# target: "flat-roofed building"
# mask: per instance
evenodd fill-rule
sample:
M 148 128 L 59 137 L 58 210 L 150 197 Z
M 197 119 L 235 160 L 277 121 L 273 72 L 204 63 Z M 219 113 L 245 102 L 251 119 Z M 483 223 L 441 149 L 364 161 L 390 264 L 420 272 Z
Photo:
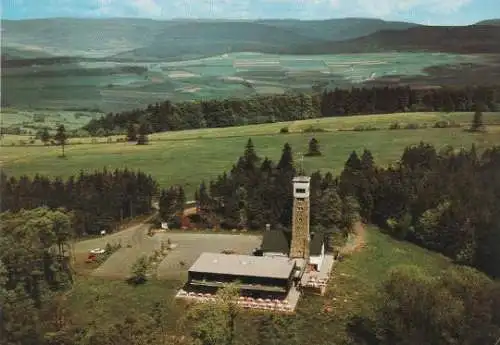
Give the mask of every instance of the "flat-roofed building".
M 264 257 L 245 255 L 232 255 L 206 252 L 201 254 L 188 271 L 188 282 L 189 290 L 198 292 L 209 293 L 213 293 L 226 284 L 231 283 L 238 283 L 242 295 L 252 297 L 272 298 L 281 299 L 285 298 L 292 284 L 295 271 L 295 262 L 287 257 Z

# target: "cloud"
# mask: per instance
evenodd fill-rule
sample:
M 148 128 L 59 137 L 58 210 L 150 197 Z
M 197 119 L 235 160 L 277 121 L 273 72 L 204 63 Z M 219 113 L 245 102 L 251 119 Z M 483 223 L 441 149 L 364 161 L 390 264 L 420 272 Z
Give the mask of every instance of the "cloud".
M 165 2 L 154 0 L 97 0 L 96 9 L 92 10 L 96 15 L 106 16 L 110 15 L 115 16 L 138 17 L 163 17 L 163 9 L 167 2 Z
M 387 17 L 403 13 L 409 15 L 413 10 L 433 14 L 439 13 L 445 14 L 454 13 L 473 0 L 179 0 L 175 1 L 169 0 L 98 0 L 98 11 L 102 14 L 108 14 L 144 17 L 230 17 L 234 18 L 243 16 L 258 17 L 279 17 L 287 13 L 292 13 L 297 17 L 301 17 L 308 13 L 314 16 L 330 17 L 349 16 Z
M 473 0 L 357 0 L 354 2 L 370 16 L 388 16 L 402 13 L 403 12 L 410 13 L 413 11 L 427 12 L 433 14 L 449 14 L 457 11 L 472 1 Z
M 450 18 L 446 15 L 455 13 L 471 2 L 480 0 L 42 0 L 11 0 L 7 2 L 10 12 L 23 13 L 33 13 L 45 16 L 76 16 L 171 18 L 187 17 L 196 18 L 247 18 L 251 19 L 260 18 L 304 18 L 375 17 L 395 20 L 399 19 L 414 20 L 436 16 L 443 19 Z

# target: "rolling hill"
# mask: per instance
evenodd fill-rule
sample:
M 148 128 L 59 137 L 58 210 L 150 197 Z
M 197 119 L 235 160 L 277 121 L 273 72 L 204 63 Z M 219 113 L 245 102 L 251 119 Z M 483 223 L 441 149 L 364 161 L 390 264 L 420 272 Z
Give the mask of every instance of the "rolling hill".
M 476 25 L 492 25 L 499 26 L 500 24 L 500 18 L 495 18 L 497 19 L 490 19 L 481 21 L 475 24 Z
M 396 51 L 423 51 L 457 53 L 500 53 L 500 28 L 496 19 L 484 21 L 472 26 L 426 26 L 403 22 L 390 22 L 377 19 L 353 18 L 307 21 L 285 19 L 252 21 L 246 20 L 181 20 L 159 21 L 148 19 L 116 18 L 112 19 L 92 19 L 55 18 L 33 20 L 5 21 L 1 24 L 4 35 L 2 47 L 4 59 L 22 59 L 52 56 L 65 56 L 127 61 L 173 61 L 220 55 L 230 52 L 254 52 L 278 54 L 315 54 L 366 53 Z
M 340 41 L 358 38 L 383 30 L 401 30 L 417 26 L 419 24 L 405 22 L 385 21 L 380 19 L 368 18 L 341 18 L 339 19 L 332 19 L 319 21 L 305 20 L 262 20 L 256 22 L 277 27 L 296 31 L 303 35 L 311 38 L 332 41 Z
M 37 50 L 56 56 L 88 56 L 103 57 L 134 49 L 150 43 L 155 36 L 164 29 L 168 22 L 161 22 L 148 19 L 133 19 L 123 18 L 111 19 L 67 18 L 52 18 L 48 19 L 18 20 L 2 20 L 2 51 L 6 47 L 16 48 L 20 52 L 26 52 Z
M 55 56 L 77 56 L 84 57 L 144 60 L 187 58 L 224 54 L 229 51 L 250 51 L 266 53 L 287 53 L 296 46 L 314 45 L 320 47 L 328 47 L 331 42 L 356 38 L 387 29 L 397 30 L 412 27 L 417 24 L 398 22 L 388 22 L 376 19 L 351 18 L 311 21 L 289 20 L 236 21 L 220 20 L 182 20 L 160 21 L 145 19 L 117 18 L 113 19 L 95 19 L 54 18 L 50 19 L 22 20 L 15 21 L 7 20 L 2 22 L 3 37 L 1 50 L 16 49 L 16 54 L 12 54 L 13 58 L 33 58 L 33 52 L 49 54 Z
M 113 56 L 115 58 L 128 60 L 163 59 L 194 59 L 224 54 L 231 51 L 242 52 L 252 52 L 277 53 L 286 51 L 291 44 L 306 44 L 310 43 L 322 45 L 329 42 L 304 36 L 292 29 L 281 28 L 268 25 L 249 22 L 217 22 L 181 23 L 171 26 L 159 33 L 151 43 L 147 46 Z
M 410 28 L 403 30 L 383 30 L 366 36 L 344 41 L 328 43 L 327 46 L 314 44 L 309 44 L 305 46 L 299 46 L 295 47 L 295 52 L 308 51 L 312 54 L 323 54 L 328 53 L 332 54 L 369 53 L 395 51 L 415 51 L 440 52 L 464 54 L 493 53 L 500 53 L 500 26 L 490 25 L 473 25 L 471 26 L 419 26 Z

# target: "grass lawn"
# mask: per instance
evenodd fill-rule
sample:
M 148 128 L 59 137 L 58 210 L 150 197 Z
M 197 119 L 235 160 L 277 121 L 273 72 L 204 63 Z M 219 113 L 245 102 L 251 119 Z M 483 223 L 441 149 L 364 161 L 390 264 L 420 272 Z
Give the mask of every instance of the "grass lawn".
M 318 345 L 341 344 L 346 338 L 345 327 L 349 318 L 356 314 L 369 314 L 373 296 L 391 268 L 404 264 L 413 264 L 432 274 L 436 274 L 452 264 L 443 256 L 426 250 L 405 242 L 399 242 L 381 233 L 373 226 L 366 231 L 366 247 L 360 251 L 353 254 L 335 265 L 327 293 L 325 297 L 307 295 L 300 300 L 296 315 L 292 316 L 294 329 L 300 342 Z M 173 300 L 174 292 L 184 283 L 179 281 L 166 281 L 152 280 L 141 286 L 133 287 L 122 281 L 117 281 L 86 277 L 78 277 L 74 289 L 68 296 L 69 308 L 77 314 L 77 322 L 85 324 L 92 322 L 99 324 L 109 324 L 123 319 L 125 315 L 148 313 L 155 302 L 166 299 L 168 307 L 168 323 L 171 332 L 176 330 L 178 320 L 182 317 L 184 309 L 183 304 Z M 257 321 L 262 313 L 244 312 L 240 317 L 237 327 L 238 344 L 256 344 Z M 325 306 L 330 306 L 333 310 L 327 313 L 323 311 Z
M 446 145 L 470 147 L 472 143 L 476 143 L 479 149 L 500 144 L 500 126 L 488 126 L 488 132 L 480 134 L 466 132 L 461 128 L 451 128 L 439 129 L 431 128 L 411 130 L 341 131 L 334 129 L 351 128 L 360 124 L 371 125 L 375 123 L 380 128 L 386 128 L 395 121 L 413 123 L 426 123 L 433 124 L 437 118 L 453 118 L 457 123 L 471 118 L 472 114 L 394 114 L 392 115 L 360 116 L 318 119 L 292 122 L 217 129 L 194 130 L 178 132 L 162 133 L 151 135 L 151 145 L 141 146 L 125 143 L 113 143 L 70 145 L 66 147 L 66 159 L 59 158 L 60 148 L 39 146 L 5 146 L 1 148 L 0 161 L 5 172 L 10 175 L 33 175 L 37 173 L 46 175 L 67 177 L 78 173 L 82 169 L 86 170 L 126 168 L 143 171 L 152 175 L 164 187 L 174 184 L 183 184 L 190 198 L 202 179 L 208 180 L 214 178 L 225 170 L 229 170 L 243 152 L 246 141 L 251 137 L 258 153 L 262 157 L 267 156 L 275 161 L 279 159 L 283 145 L 287 142 L 291 145 L 298 159 L 301 152 L 306 152 L 309 139 L 313 136 L 318 138 L 323 155 L 319 157 L 304 157 L 304 168 L 309 172 L 317 170 L 339 173 L 351 151 L 366 148 L 371 150 L 378 164 L 386 165 L 399 159 L 405 147 L 423 141 L 431 143 L 438 147 Z M 302 129 L 312 126 L 328 130 L 328 132 L 312 133 L 303 133 Z M 489 114 L 485 122 L 490 123 L 500 119 L 500 114 Z M 279 134 L 279 129 L 289 125 L 290 134 Z
M 86 325 L 94 323 L 101 326 L 111 325 L 124 320 L 125 316 L 131 316 L 150 313 L 155 303 L 165 301 L 168 308 L 167 312 L 169 316 L 168 325 L 174 331 L 177 326 L 177 320 L 182 314 L 184 308 L 174 299 L 175 293 L 185 282 L 172 280 L 164 281 L 152 280 L 143 285 L 133 286 L 121 280 L 105 279 L 87 276 L 77 276 L 73 289 L 67 296 L 67 304 L 74 320 L 77 324 Z
M 450 261 L 442 255 L 431 252 L 406 242 L 399 242 L 382 233 L 374 227 L 370 227 L 366 232 L 366 247 L 335 264 L 325 297 L 309 295 L 301 299 L 298 306 L 297 320 L 303 342 L 313 344 L 341 344 L 346 338 L 345 328 L 350 317 L 361 314 L 370 315 L 374 295 L 388 274 L 389 270 L 399 265 L 416 265 L 430 274 L 438 274 L 444 269 L 451 265 Z M 324 312 L 325 305 L 331 307 L 331 312 Z

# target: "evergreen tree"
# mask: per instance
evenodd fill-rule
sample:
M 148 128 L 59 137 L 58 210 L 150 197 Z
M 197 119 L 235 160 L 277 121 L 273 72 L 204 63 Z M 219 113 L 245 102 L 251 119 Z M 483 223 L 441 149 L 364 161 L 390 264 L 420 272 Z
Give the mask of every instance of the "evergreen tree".
M 58 126 L 57 131 L 54 137 L 55 140 L 57 144 L 61 146 L 62 152 L 62 157 L 65 157 L 65 151 L 64 151 L 67 140 L 66 130 L 63 124 L 62 124 Z
M 137 144 L 140 145 L 147 145 L 149 141 L 148 138 L 149 131 L 148 133 L 148 127 L 146 123 L 142 123 L 139 128 L 138 133 Z
M 342 201 L 337 192 L 334 188 L 327 188 L 324 192 L 321 198 L 320 203 L 320 208 L 318 216 L 318 224 L 322 225 L 325 229 L 330 229 L 335 226 L 336 227 L 340 227 L 343 225 L 342 222 L 343 206 Z
M 346 231 L 350 231 L 353 229 L 353 225 L 360 220 L 359 212 L 360 208 L 357 199 L 351 196 L 347 196 L 342 199 L 342 218 L 341 227 Z
M 357 196 L 360 206 L 360 214 L 363 219 L 367 221 L 371 220 L 371 215 L 373 210 L 374 202 L 374 196 L 377 183 L 376 178 L 376 174 L 374 160 L 372 155 L 369 150 L 365 149 L 362 155 L 361 160 L 361 170 L 360 183 L 357 190 Z
M 44 145 L 48 145 L 47 144 L 50 140 L 51 137 L 47 127 L 46 129 L 46 127 L 42 129 L 39 134 L 40 139 Z
M 200 210 L 205 211 L 210 211 L 211 201 L 206 185 L 204 181 L 203 180 L 199 187 L 198 196 L 198 202 Z
M 484 129 L 483 117 L 482 110 L 482 105 L 477 103 L 476 108 L 472 122 L 470 129 L 470 131 L 475 132 L 480 131 Z
M 344 169 L 350 171 L 359 171 L 361 168 L 361 160 L 360 160 L 358 155 L 357 155 L 356 151 L 352 151 L 347 161 L 346 161 Z
M 167 189 L 162 191 L 160 196 L 159 205 L 160 210 L 159 211 L 160 216 L 163 220 L 167 222 L 172 221 L 176 214 L 179 210 L 179 191 L 176 187 L 171 187 Z
M 126 140 L 130 142 L 136 141 L 138 140 L 137 135 L 136 126 L 134 123 L 130 122 L 127 127 L 127 133 Z
M 374 164 L 374 159 L 372 153 L 368 149 L 364 149 L 360 162 L 360 167 L 363 171 L 367 172 L 369 171 L 373 171 L 375 165 Z
M 246 166 L 246 169 L 253 169 L 258 166 L 260 159 L 257 154 L 254 147 L 252 140 L 249 138 L 245 147 L 244 156 L 243 155 Z
M 186 196 L 184 190 L 185 189 L 181 186 L 180 185 L 178 189 L 177 200 L 177 212 L 182 213 L 184 210 L 186 203 Z
M 248 228 L 248 219 L 247 215 L 248 203 L 248 193 L 245 187 L 241 186 L 236 190 L 236 197 L 238 202 L 239 214 L 239 219 L 238 228 L 243 229 Z
M 362 178 L 361 171 L 361 161 L 355 151 L 353 151 L 346 162 L 343 170 L 340 175 L 340 180 L 339 191 L 342 196 L 351 195 L 357 197 Z
M 311 175 L 310 186 L 310 222 L 313 226 L 319 223 L 319 215 L 321 211 L 321 200 L 320 200 L 322 193 L 322 177 L 320 172 L 316 171 Z
M 293 203 L 293 199 L 292 180 L 296 173 L 294 166 L 293 155 L 291 146 L 287 143 L 286 143 L 283 148 L 282 154 L 279 162 L 276 168 L 274 183 L 273 200 L 274 198 L 273 207 L 273 212 L 275 216 L 282 224 L 287 225 L 291 222 Z
M 293 155 L 291 146 L 287 143 L 286 142 L 283 148 L 282 153 L 282 154 L 277 166 L 277 169 L 281 171 L 294 171 L 293 160 Z
M 310 139 L 308 147 L 308 152 L 304 155 L 307 156 L 320 156 L 321 154 L 321 153 L 318 140 L 314 137 Z

